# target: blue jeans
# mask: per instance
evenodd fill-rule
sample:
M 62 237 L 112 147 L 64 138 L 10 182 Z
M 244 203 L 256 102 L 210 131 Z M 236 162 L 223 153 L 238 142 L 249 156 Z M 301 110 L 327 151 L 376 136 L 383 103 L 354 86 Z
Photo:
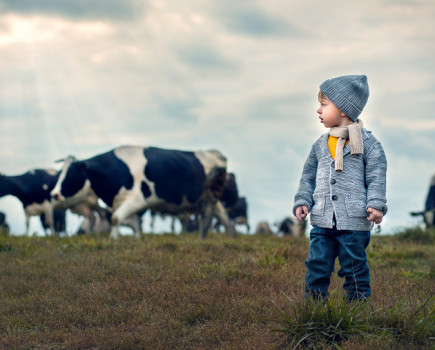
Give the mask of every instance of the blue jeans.
M 334 268 L 336 258 L 338 257 L 341 269 L 338 272 L 338 276 L 345 279 L 343 286 L 347 293 L 346 298 L 349 300 L 362 299 L 366 299 L 371 296 L 369 267 L 367 261 L 367 256 L 365 250 L 370 241 L 370 231 L 356 231 L 344 230 L 340 231 L 335 228 L 330 229 L 313 226 L 310 235 L 310 246 L 309 257 L 305 262 L 307 270 L 305 281 L 305 297 L 311 295 L 316 299 L 323 299 L 328 297 L 328 290 L 330 283 L 330 278 Z

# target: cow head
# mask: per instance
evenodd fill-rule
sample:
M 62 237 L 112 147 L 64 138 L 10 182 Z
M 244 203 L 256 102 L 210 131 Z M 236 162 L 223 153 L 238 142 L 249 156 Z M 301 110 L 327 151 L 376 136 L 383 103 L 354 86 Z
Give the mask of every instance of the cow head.
M 87 177 L 86 166 L 85 162 L 76 160 L 73 156 L 69 156 L 63 160 L 64 163 L 59 176 L 58 180 L 51 193 L 52 202 L 56 207 L 61 208 L 72 206 L 81 201 L 91 191 L 90 187 L 90 183 Z
M 206 151 L 200 151 L 194 152 L 202 164 L 203 165 L 206 177 L 206 187 L 208 187 L 216 198 L 221 198 L 226 182 L 227 159 L 222 153 L 217 150 L 208 150 Z

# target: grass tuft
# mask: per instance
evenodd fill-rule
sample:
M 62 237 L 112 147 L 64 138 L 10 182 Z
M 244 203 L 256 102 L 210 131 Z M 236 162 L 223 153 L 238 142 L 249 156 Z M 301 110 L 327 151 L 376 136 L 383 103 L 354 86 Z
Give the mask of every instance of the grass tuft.
M 418 226 L 416 227 L 407 228 L 397 233 L 395 236 L 396 239 L 402 242 L 410 242 L 428 245 L 431 245 L 435 243 L 435 229 L 424 229 Z
M 326 302 L 320 302 L 310 297 L 304 300 L 294 298 L 288 298 L 286 311 L 278 311 L 281 318 L 280 327 L 274 329 L 275 332 L 286 334 L 288 345 L 295 349 L 299 346 L 306 347 L 313 347 L 317 344 L 324 344 L 337 347 L 344 341 L 355 335 L 366 336 L 370 335 L 370 328 L 367 324 L 368 302 L 357 301 L 347 302 L 343 296 L 334 291 Z
M 377 308 L 372 305 L 370 301 L 357 301 L 347 302 L 345 298 L 335 290 L 327 301 L 321 303 L 311 297 L 304 300 L 288 297 L 285 309 L 277 310 L 279 326 L 272 331 L 285 335 L 281 345 L 295 349 L 299 347 L 308 348 L 316 348 L 320 344 L 338 349 L 345 342 L 351 339 L 363 341 L 376 339 L 378 343 L 382 343 L 386 339 L 394 341 L 398 346 L 403 343 L 420 346 L 433 344 L 435 331 L 435 297 L 431 296 L 424 301 L 411 305 L 407 299 L 401 299 L 391 306 Z

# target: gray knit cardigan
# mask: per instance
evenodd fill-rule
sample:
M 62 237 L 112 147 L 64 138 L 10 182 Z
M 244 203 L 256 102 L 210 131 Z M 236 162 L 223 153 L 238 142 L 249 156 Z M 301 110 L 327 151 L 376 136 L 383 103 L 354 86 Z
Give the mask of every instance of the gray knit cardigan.
M 293 211 L 295 215 L 296 208 L 305 204 L 310 212 L 310 224 L 325 228 L 333 228 L 333 214 L 335 213 L 337 228 L 339 230 L 370 231 L 373 226 L 373 222 L 367 220 L 367 208 L 371 207 L 379 210 L 386 214 L 388 209 L 386 203 L 386 181 L 387 161 L 381 143 L 373 136 L 371 132 L 363 128 L 362 133 L 364 148 L 364 154 L 351 155 L 349 143 L 343 150 L 343 172 L 335 172 L 335 162 L 332 158 L 328 146 L 328 133 L 323 134 L 313 145 L 310 153 L 305 163 L 298 190 L 295 196 Z

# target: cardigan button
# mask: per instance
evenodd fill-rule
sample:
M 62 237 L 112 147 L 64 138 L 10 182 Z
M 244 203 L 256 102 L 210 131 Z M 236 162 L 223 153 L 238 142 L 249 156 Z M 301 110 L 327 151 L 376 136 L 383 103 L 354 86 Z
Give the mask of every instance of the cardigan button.
M 331 198 L 333 199 L 331 200 L 335 200 L 333 201 L 337 200 L 338 197 L 335 195 L 334 194 Z
M 331 179 L 330 182 L 330 184 L 335 184 L 336 182 L 336 180 L 335 179 Z

